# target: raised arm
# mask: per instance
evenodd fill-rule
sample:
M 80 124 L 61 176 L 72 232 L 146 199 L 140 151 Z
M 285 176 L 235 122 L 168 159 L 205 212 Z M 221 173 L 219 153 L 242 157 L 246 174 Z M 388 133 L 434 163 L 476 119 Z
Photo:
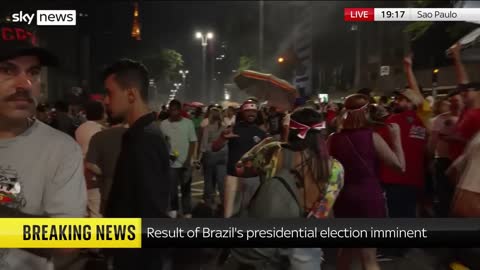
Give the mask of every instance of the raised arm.
M 466 71 L 465 67 L 462 62 L 460 54 L 461 50 L 461 44 L 457 43 L 455 43 L 449 50 L 452 54 L 453 59 L 454 63 L 457 80 L 458 84 L 465 84 L 469 83 L 468 73 Z
M 404 70 L 407 76 L 408 85 L 410 89 L 414 90 L 419 96 L 419 101 L 418 99 L 419 104 L 415 104 L 418 106 L 422 105 L 424 100 L 423 95 L 421 92 L 414 74 L 412 66 L 413 66 L 412 57 L 411 55 L 405 57 L 403 61 L 404 63 Z
M 215 140 L 212 144 L 212 150 L 213 152 L 217 152 L 221 150 L 230 139 L 239 137 L 239 136 L 233 133 L 233 129 L 232 128 L 228 128 L 224 130 L 217 140 Z

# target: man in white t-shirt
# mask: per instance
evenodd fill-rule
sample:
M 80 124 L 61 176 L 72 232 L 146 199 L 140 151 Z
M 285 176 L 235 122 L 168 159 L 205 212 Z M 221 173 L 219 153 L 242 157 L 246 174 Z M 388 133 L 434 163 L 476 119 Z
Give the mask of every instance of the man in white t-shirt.
M 437 217 L 448 217 L 449 215 L 451 201 L 454 193 L 454 187 L 445 173 L 452 163 L 450 156 L 449 141 L 445 140 L 447 138 L 455 133 L 455 126 L 458 120 L 463 107 L 462 98 L 458 92 L 454 91 L 448 95 L 448 100 L 439 101 L 448 105 L 450 111 L 439 115 L 432 119 L 432 126 L 431 134 L 428 145 L 429 152 L 434 156 L 434 168 L 433 175 L 435 182 L 435 192 L 438 198 L 438 204 L 436 208 L 436 213 Z
M 172 186 L 172 191 L 171 210 L 169 214 L 172 218 L 176 218 L 179 209 L 178 186 L 179 184 L 181 188 L 182 200 L 182 209 L 184 217 L 190 218 L 192 209 L 191 200 L 191 187 L 192 175 L 191 164 L 194 159 L 194 155 L 197 139 L 193 122 L 189 119 L 182 117 L 181 112 L 182 104 L 177 100 L 172 100 L 169 104 L 169 118 L 161 123 L 161 129 L 170 145 L 171 149 L 175 154 L 176 158 L 171 165 L 172 180 L 174 183 Z
M 81 149 L 71 137 L 41 122 L 30 118 L 35 114 L 36 101 L 40 94 L 41 79 L 40 72 L 42 66 L 55 64 L 56 58 L 47 51 L 36 46 L 36 38 L 33 32 L 23 26 L 14 24 L 0 24 L 0 94 L 0 218 L 19 217 L 84 217 L 86 206 L 86 190 L 83 169 Z M 0 270 L 41 270 L 54 269 L 49 261 L 56 255 L 64 256 L 73 250 L 57 249 L 0 249 Z

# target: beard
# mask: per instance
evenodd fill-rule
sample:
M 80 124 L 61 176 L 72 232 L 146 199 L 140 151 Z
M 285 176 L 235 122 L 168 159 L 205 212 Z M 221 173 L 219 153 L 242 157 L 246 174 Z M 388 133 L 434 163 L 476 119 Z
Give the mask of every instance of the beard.
M 399 106 L 397 105 L 393 107 L 393 113 L 397 114 L 400 113 L 401 113 L 407 110 L 405 107 Z

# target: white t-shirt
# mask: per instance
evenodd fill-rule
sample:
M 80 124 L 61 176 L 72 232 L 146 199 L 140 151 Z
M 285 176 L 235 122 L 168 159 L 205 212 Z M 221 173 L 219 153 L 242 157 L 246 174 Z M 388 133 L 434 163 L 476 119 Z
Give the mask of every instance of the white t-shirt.
M 79 144 L 82 150 L 83 156 L 85 157 L 88 150 L 89 143 L 93 135 L 95 135 L 95 134 L 103 129 L 102 125 L 94 121 L 87 121 L 79 126 L 75 132 L 75 136 L 76 140 Z
M 193 122 L 189 119 L 183 118 L 181 120 L 176 122 L 172 122 L 168 119 L 161 122 L 161 129 L 164 135 L 168 137 L 168 141 L 172 150 L 173 151 L 178 152 L 178 156 L 174 163 L 170 166 L 173 168 L 181 168 L 186 160 L 187 159 L 190 143 L 197 142 L 197 138 Z
M 462 174 L 457 188 L 477 193 L 480 193 L 480 133 L 477 134 L 472 140 L 466 148 L 466 152 L 461 158 L 463 159 Z
M 52 217 L 85 217 L 87 201 L 85 178 L 83 172 L 83 160 L 81 150 L 77 143 L 69 136 L 39 121 L 35 121 L 24 133 L 10 139 L 0 139 L 0 204 L 17 209 L 27 214 L 36 215 L 44 215 Z M 0 270 L 45 270 L 48 266 L 47 260 L 20 249 L 0 249 Z
M 441 138 L 441 135 L 453 135 L 455 132 L 455 126 L 458 120 L 458 117 L 450 114 L 451 113 L 445 113 L 447 114 L 442 114 L 432 119 L 432 134 L 438 137 L 437 143 L 435 147 L 435 157 L 439 158 L 440 157 L 448 158 L 450 156 L 449 151 L 449 143 Z

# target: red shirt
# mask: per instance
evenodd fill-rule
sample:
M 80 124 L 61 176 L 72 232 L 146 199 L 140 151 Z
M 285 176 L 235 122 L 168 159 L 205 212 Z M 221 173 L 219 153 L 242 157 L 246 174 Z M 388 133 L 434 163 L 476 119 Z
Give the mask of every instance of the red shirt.
M 463 138 L 469 142 L 479 130 L 480 132 L 480 108 L 475 109 L 470 109 L 464 112 L 464 113 L 460 118 L 455 128 L 455 133 L 459 136 Z M 460 142 L 456 141 L 450 143 L 449 147 L 450 151 L 450 157 L 452 161 L 456 160 L 460 155 L 462 155 L 468 142 Z
M 392 115 L 386 120 L 386 124 L 395 123 L 399 125 L 400 129 L 402 147 L 404 152 L 406 165 L 406 170 L 404 173 L 395 171 L 395 170 L 383 164 L 380 167 L 380 176 L 383 183 L 390 184 L 412 185 L 423 189 L 425 176 L 424 173 L 425 161 L 424 159 L 427 142 L 426 141 L 426 129 L 423 123 L 415 111 L 406 111 L 401 113 Z M 377 131 L 381 136 L 389 145 L 392 149 L 392 144 L 389 131 L 387 125 Z
M 190 116 L 188 112 L 184 110 L 182 110 L 181 113 L 182 117 L 188 119 L 190 119 Z
M 327 110 L 326 119 L 327 124 L 330 125 L 331 125 L 333 121 L 337 115 L 337 113 L 335 111 L 331 110 Z

